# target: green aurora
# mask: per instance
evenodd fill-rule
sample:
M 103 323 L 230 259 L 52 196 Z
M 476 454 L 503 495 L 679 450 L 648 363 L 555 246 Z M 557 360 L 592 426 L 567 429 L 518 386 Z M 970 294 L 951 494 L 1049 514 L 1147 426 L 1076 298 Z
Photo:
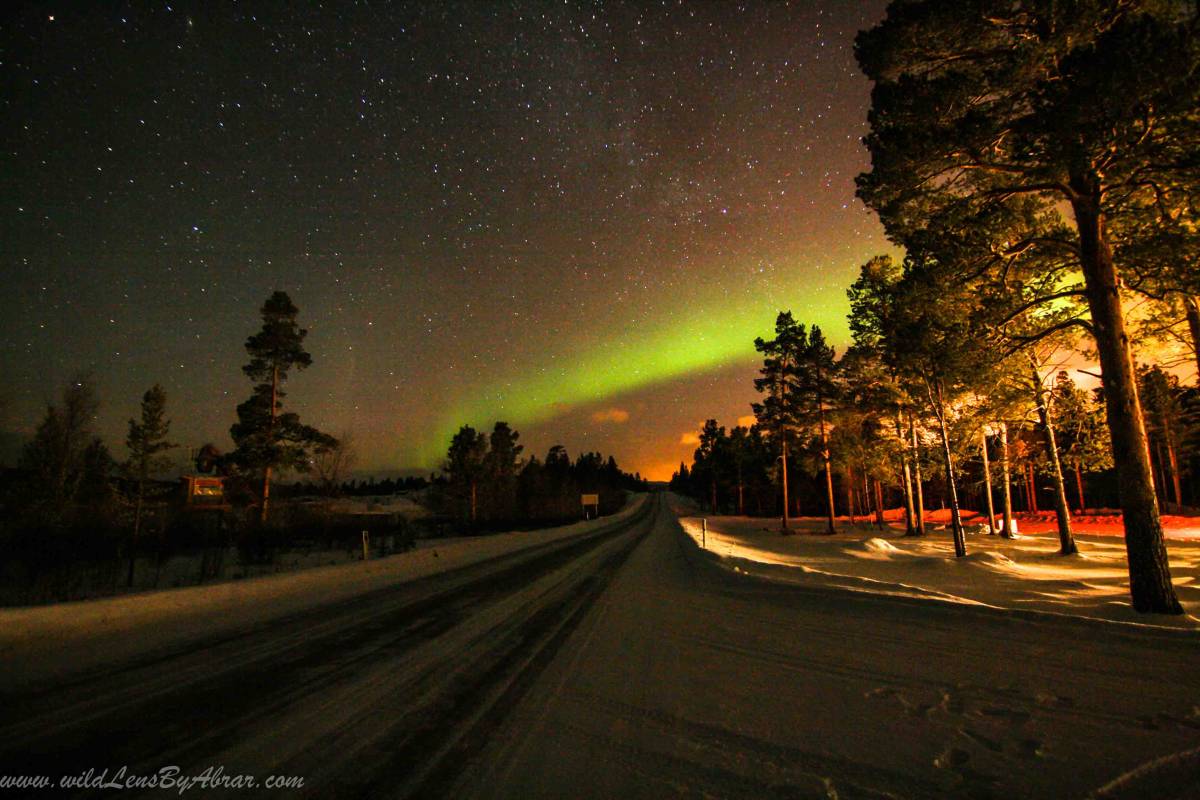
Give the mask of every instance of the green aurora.
M 790 309 L 804 323 L 819 325 L 833 343 L 847 342 L 845 283 L 835 280 L 821 287 L 801 286 L 806 280 L 798 277 L 790 292 L 771 292 L 754 297 L 746 293 L 730 294 L 719 285 L 689 298 L 687 307 L 680 306 L 654 324 L 629 325 L 620 336 L 560 355 L 552 369 L 529 362 L 516 371 L 520 378 L 458 392 L 459 402 L 448 407 L 420 445 L 420 462 L 431 465 L 438 464 L 453 433 L 466 423 L 485 431 L 497 420 L 505 420 L 515 427 L 536 424 L 580 408 L 607 402 L 627 393 L 684 376 L 758 360 L 753 345 L 755 337 L 770 337 L 778 311 Z M 803 301 L 780 304 L 774 297 L 785 294 Z M 748 401 L 754 390 L 747 384 Z

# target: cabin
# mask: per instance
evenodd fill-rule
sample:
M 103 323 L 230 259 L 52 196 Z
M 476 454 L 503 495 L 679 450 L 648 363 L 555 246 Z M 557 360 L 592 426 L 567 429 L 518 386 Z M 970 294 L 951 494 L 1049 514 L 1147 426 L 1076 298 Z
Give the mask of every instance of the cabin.
M 225 477 L 213 475 L 187 475 L 180 477 L 185 505 L 207 507 L 222 506 L 226 505 L 225 491 L 224 486 Z

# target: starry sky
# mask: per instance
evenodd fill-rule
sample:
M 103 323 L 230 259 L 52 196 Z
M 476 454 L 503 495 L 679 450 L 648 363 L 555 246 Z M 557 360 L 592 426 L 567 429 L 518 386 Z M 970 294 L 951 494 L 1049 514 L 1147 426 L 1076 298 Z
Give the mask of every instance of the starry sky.
M 243 343 L 259 326 L 258 308 L 273 289 L 286 290 L 299 308 L 314 366 L 290 376 L 288 406 L 323 431 L 353 434 L 361 470 L 378 472 L 437 467 L 457 426 L 513 423 L 531 454 L 555 445 L 614 454 L 623 468 L 662 480 L 696 447 L 691 435 L 708 416 L 730 427 L 751 413 L 756 335 L 769 336 L 777 311 L 787 309 L 845 343 L 845 290 L 864 260 L 889 248 L 877 221 L 854 197 L 854 176 L 868 166 L 862 137 L 870 87 L 853 60 L 853 34 L 881 19 L 885 1 L 597 3 L 512 2 L 355 3 L 34 3 L 0 11 L 2 141 L 0 152 L 0 425 L 8 442 L 29 434 L 68 379 L 85 373 L 103 399 L 97 428 L 120 459 L 126 426 L 144 390 L 157 381 L 167 390 L 174 440 L 193 448 L 209 440 L 227 450 L 236 404 L 249 395 Z

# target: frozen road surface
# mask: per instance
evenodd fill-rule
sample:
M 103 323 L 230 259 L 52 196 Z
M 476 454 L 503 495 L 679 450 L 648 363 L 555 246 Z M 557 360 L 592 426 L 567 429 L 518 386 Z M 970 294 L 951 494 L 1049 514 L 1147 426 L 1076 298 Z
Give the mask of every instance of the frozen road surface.
M 697 556 L 661 499 L 652 497 L 642 512 L 604 529 L 288 617 L 270 626 L 0 697 L 0 776 L 101 774 L 151 775 L 168 766 L 189 777 L 219 766 L 225 776 L 300 776 L 304 786 L 273 791 L 272 796 L 346 797 L 797 798 L 1083 797 L 1109 783 L 1111 796 L 1197 797 L 1200 789 L 1194 750 L 1200 746 L 1200 639 L 1193 633 L 997 611 L 954 604 L 782 586 L 725 572 Z M 197 783 L 185 796 L 247 796 L 231 786 L 215 792 Z M 0 796 L 49 796 L 58 792 L 0 790 Z M 111 790 L 82 790 L 80 796 L 115 796 Z

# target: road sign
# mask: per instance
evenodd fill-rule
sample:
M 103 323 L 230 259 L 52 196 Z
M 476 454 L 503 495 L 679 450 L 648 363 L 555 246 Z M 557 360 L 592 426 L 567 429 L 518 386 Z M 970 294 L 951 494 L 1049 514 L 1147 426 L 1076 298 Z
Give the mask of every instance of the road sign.
M 582 494 L 581 496 L 583 511 L 585 519 L 595 518 L 599 516 L 599 494 Z M 591 508 L 591 513 L 589 516 L 589 508 Z

